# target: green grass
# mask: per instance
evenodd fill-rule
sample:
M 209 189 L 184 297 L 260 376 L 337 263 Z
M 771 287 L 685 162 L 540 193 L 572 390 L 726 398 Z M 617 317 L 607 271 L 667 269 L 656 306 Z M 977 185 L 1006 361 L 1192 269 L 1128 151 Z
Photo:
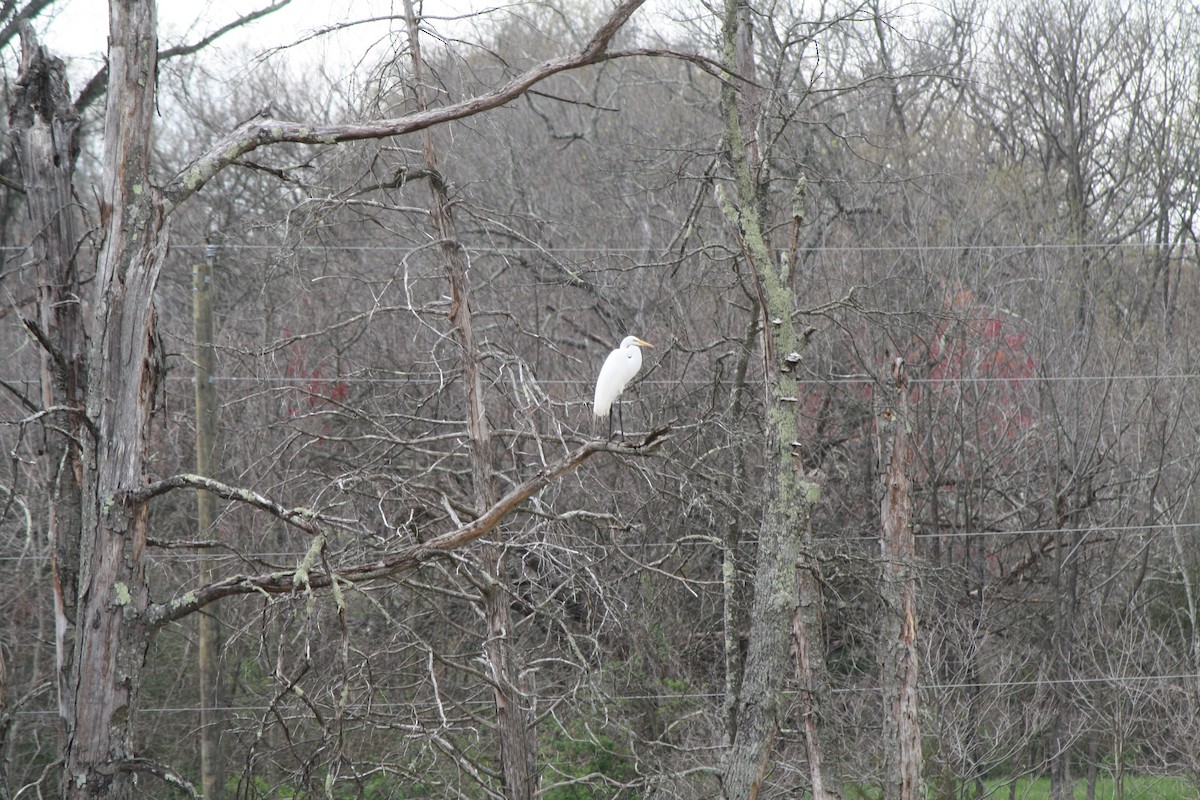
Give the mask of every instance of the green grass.
M 1185 778 L 1138 775 L 1127 775 L 1124 780 L 1124 791 L 1123 800 L 1200 800 L 1200 796 L 1194 783 Z M 1026 777 L 1016 780 L 1015 800 L 1051 800 L 1051 783 L 1048 777 L 1039 778 Z M 846 800 L 880 800 L 878 787 L 849 783 L 844 786 Z M 1009 786 L 1007 780 L 985 780 L 984 800 L 1009 800 Z M 1115 785 L 1111 777 L 1101 776 L 1097 779 L 1095 800 L 1116 800 Z M 965 789 L 959 794 L 942 795 L 936 792 L 935 787 L 927 785 L 925 797 L 929 800 L 955 800 L 974 797 L 970 791 Z M 1087 800 L 1087 780 L 1079 779 L 1074 782 L 1074 800 Z
M 1197 788 L 1189 781 L 1178 777 L 1160 777 L 1136 775 L 1124 778 L 1124 800 L 1198 800 Z M 1050 778 L 1022 778 L 1017 781 L 1014 797 L 1018 800 L 1050 800 Z M 1113 780 L 1106 777 L 1099 777 L 1096 786 L 1096 800 L 1113 800 L 1117 797 Z M 1009 795 L 1008 783 L 1004 781 L 986 781 L 989 800 L 1006 800 Z M 1074 800 L 1085 800 L 1087 796 L 1087 782 L 1081 779 L 1074 782 Z

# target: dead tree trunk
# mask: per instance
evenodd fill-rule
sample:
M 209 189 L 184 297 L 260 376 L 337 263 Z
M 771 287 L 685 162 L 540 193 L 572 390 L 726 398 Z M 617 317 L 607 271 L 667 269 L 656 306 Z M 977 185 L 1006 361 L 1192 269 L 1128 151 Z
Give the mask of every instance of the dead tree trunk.
M 143 555 L 146 539 L 147 508 L 125 502 L 126 493 L 143 487 L 147 431 L 160 372 L 153 296 L 166 246 L 160 198 L 148 179 L 157 54 L 155 4 L 150 0 L 115 0 L 110 5 L 109 68 L 101 208 L 102 245 L 93 288 L 94 333 L 88 353 L 86 417 L 90 435 L 82 444 L 82 517 L 74 650 L 63 698 L 67 710 L 61 794 L 65 798 L 122 798 L 132 796 L 131 773 L 148 766 L 133 758 L 133 720 L 140 690 L 148 633 L 141 616 L 148 600 Z
M 30 249 L 37 279 L 37 317 L 25 320 L 25 326 L 41 344 L 41 409 L 54 418 L 46 427 L 48 519 L 55 615 L 56 672 L 62 721 L 69 717 L 63 701 L 72 646 L 70 638 L 75 619 L 81 521 L 81 442 L 84 432 L 82 421 L 86 380 L 84 364 L 86 347 L 76 255 L 79 244 L 72 184 L 78 151 L 79 117 L 71 101 L 63 63 L 40 46 L 29 24 L 22 27 L 22 66 L 10 112 L 11 133 L 26 192 L 26 204 L 34 236 Z
M 482 553 L 487 582 L 483 590 L 482 609 L 488 629 L 484 644 L 484 653 L 492 685 L 499 739 L 503 795 L 508 800 L 533 800 L 537 787 L 534 729 L 526 688 L 522 685 L 519 658 L 513 647 L 514 634 L 508 593 L 505 589 L 506 561 L 503 547 L 486 546 Z M 482 359 L 475 337 L 465 251 L 458 239 L 451 211 L 451 204 L 429 129 L 422 132 L 423 153 L 431 191 L 430 223 L 438 242 L 438 255 L 450 286 L 451 302 L 449 316 L 461 349 L 460 357 L 464 378 L 471 447 L 471 461 L 476 508 L 487 509 L 496 504 L 495 467 L 481 371 Z M 406 0 L 405 9 L 418 111 L 427 110 L 418 22 L 412 0 Z
M 920 797 L 921 747 L 918 713 L 918 668 L 916 646 L 915 579 L 913 574 L 915 551 L 911 517 L 911 492 L 909 472 L 912 460 L 906 379 L 903 359 L 896 357 L 892 363 L 892 379 L 895 391 L 895 402 L 886 402 L 877 417 L 881 490 L 880 581 L 881 609 L 879 650 L 883 704 L 883 800 L 915 800 Z
M 159 374 L 153 295 L 165 249 L 161 204 L 148 179 L 157 52 L 155 6 L 146 0 L 119 0 L 110 4 L 109 73 L 99 237 L 102 243 L 91 291 L 93 334 L 89 339 L 84 325 L 73 178 L 79 121 L 70 101 L 61 61 L 51 58 L 26 28 L 23 35 L 22 75 L 10 115 L 35 237 L 32 247 L 38 275 L 38 315 L 25 324 L 44 349 L 40 417 L 56 419 L 50 427 L 50 485 L 56 656 L 61 764 L 59 794 L 65 798 L 123 798 L 132 795 L 132 773 L 142 771 L 164 775 L 168 771 L 133 757 L 133 723 L 149 634 L 141 616 L 148 599 L 142 556 L 146 537 L 146 508 L 124 498 L 143 486 L 147 431 Z
M 802 557 L 797 572 L 798 604 L 794 615 L 792 635 L 798 678 L 800 685 L 799 700 L 803 738 L 808 765 L 812 800 L 836 800 L 842 796 L 841 782 L 837 769 L 830 766 L 829 730 L 826 724 L 826 712 L 829 701 L 829 682 L 821 633 L 823 600 L 815 562 L 806 552 Z M 811 523 L 805 534 L 806 545 L 811 542 Z

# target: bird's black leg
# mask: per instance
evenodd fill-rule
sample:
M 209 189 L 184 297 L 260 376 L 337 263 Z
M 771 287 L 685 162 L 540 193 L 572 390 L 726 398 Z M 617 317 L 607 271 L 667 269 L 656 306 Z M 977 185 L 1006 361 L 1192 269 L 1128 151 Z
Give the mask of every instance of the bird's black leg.
M 623 405 L 618 399 L 617 404 L 619 419 L 619 431 L 622 439 L 624 439 L 625 435 L 623 419 Z

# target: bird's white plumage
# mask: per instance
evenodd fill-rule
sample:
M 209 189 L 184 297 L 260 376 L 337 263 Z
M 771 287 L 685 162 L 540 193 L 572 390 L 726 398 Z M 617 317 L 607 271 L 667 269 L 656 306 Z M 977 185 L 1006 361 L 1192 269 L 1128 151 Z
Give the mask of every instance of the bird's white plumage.
M 635 336 L 627 336 L 616 350 L 609 354 L 602 367 L 597 381 L 593 405 L 594 416 L 601 418 L 607 417 L 613 404 L 640 369 L 642 361 L 641 347 L 654 347 Z

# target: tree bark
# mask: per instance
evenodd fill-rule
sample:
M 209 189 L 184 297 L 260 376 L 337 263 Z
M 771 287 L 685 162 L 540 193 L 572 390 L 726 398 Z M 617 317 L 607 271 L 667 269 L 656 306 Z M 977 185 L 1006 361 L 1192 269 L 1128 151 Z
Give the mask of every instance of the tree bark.
M 722 542 L 722 599 L 724 682 L 724 698 L 725 746 L 730 746 L 736 731 L 736 711 L 743 669 L 743 632 L 747 627 L 748 613 L 746 597 L 739 578 L 738 555 L 742 542 L 743 518 L 735 512 L 730 518 Z M 744 397 L 747 391 L 746 378 L 760 326 L 758 310 L 753 308 L 738 360 L 729 410 L 730 423 L 736 425 L 741 416 Z M 746 484 L 746 458 L 742 456 L 735 459 L 729 485 L 729 493 L 734 494 L 741 492 Z
M 132 794 L 133 726 L 147 644 L 147 632 L 141 617 L 148 600 L 143 558 L 148 508 L 121 499 L 144 484 L 147 430 L 160 372 L 153 296 L 166 246 L 159 196 L 148 180 L 156 69 L 156 15 L 153 0 L 115 0 L 110 5 L 109 68 L 101 208 L 102 245 L 94 285 L 95 332 L 89 349 L 86 415 L 95 436 L 82 450 L 82 525 L 75 650 L 65 694 L 68 711 L 63 757 L 63 797 L 72 798 L 128 797 Z
M 880 593 L 882 604 L 879 648 L 883 705 L 883 800 L 914 800 L 921 797 L 921 746 L 918 713 L 918 668 L 916 644 L 915 578 L 913 574 L 915 553 L 911 516 L 911 487 L 909 473 L 913 455 L 910 440 L 907 386 L 903 359 L 896 357 L 891 364 L 895 400 L 885 403 L 877 418 L 881 480 Z
M 38 320 L 26 322 L 44 350 L 43 407 L 68 417 L 52 450 L 51 522 L 62 767 L 60 793 L 65 798 L 128 797 L 134 761 L 131 720 L 137 700 L 147 636 L 139 616 L 147 601 L 141 556 L 146 534 L 146 508 L 120 500 L 127 491 L 142 487 L 146 430 L 159 374 L 152 297 L 164 248 L 160 206 L 147 180 L 155 72 L 155 17 L 153 3 L 132 1 L 112 3 L 110 49 L 112 80 L 105 130 L 101 216 L 103 243 L 92 294 L 97 336 L 86 338 L 81 307 L 72 186 L 79 120 L 71 106 L 60 60 L 50 58 L 26 30 L 21 87 L 11 112 L 31 217 L 38 233 L 33 247 L 39 276 Z
M 24 323 L 41 345 L 41 408 L 60 409 L 53 424 L 47 426 L 48 531 L 51 547 L 51 578 L 54 597 L 56 672 L 60 703 L 60 720 L 68 719 L 65 694 L 68 666 L 72 658 L 71 629 L 75 621 L 81 518 L 81 455 L 79 445 L 84 427 L 81 422 L 86 384 L 85 357 L 86 342 L 81 305 L 81 287 L 76 255 L 78 239 L 72 184 L 78 152 L 79 117 L 71 102 L 64 64 L 39 44 L 30 25 L 22 25 L 22 66 L 10 112 L 11 133 L 26 192 L 26 204 L 34 237 L 30 246 L 37 279 L 37 317 Z

